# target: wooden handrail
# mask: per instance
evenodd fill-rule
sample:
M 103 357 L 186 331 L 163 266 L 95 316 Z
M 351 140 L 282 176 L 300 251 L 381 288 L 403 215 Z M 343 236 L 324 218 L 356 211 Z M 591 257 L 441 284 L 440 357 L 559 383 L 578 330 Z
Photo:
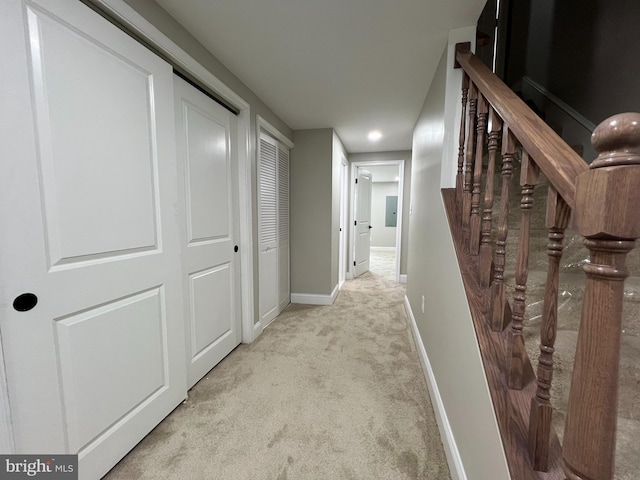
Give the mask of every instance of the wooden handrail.
M 572 209 L 575 205 L 575 187 L 577 175 L 588 170 L 588 164 L 561 138 L 479 59 L 471 52 L 466 44 L 459 44 L 456 53 L 456 60 L 470 78 L 473 83 L 508 126 L 510 130 L 564 200 Z

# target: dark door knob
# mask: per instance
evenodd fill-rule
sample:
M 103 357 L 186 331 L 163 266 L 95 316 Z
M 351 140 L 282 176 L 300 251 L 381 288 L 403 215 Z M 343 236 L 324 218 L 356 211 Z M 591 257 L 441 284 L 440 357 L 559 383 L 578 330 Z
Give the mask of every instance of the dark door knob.
M 371 229 L 374 227 L 370 226 L 367 228 Z
M 239 248 L 236 244 L 234 247 L 234 252 L 235 252 L 237 253 Z
M 32 293 L 23 293 L 15 298 L 13 304 L 13 308 L 17 311 L 23 312 L 28 311 L 32 309 L 37 305 L 38 299 L 36 295 Z

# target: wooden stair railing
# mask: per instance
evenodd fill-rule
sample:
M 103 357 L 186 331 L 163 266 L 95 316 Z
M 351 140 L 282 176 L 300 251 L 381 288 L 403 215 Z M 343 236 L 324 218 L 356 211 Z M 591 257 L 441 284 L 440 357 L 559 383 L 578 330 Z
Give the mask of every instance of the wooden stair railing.
M 462 105 L 455 201 L 469 255 L 478 255 L 478 284 L 490 298 L 486 321 L 496 336 L 507 329 L 507 350 L 504 362 L 504 380 L 510 388 L 519 390 L 534 380 L 537 386 L 531 404 L 528 429 L 528 450 L 533 470 L 546 472 L 550 464 L 562 464 L 567 480 L 611 480 L 614 476 L 620 343 L 624 281 L 628 274 L 624 261 L 640 234 L 640 114 L 630 113 L 614 116 L 599 125 L 593 133 L 592 142 L 599 156 L 590 166 L 477 58 L 469 50 L 469 44 L 458 44 L 456 51 L 456 68 L 463 68 Z M 583 267 L 587 278 L 568 406 L 561 461 L 550 459 L 551 412 L 550 392 L 552 384 L 554 343 L 556 335 L 559 271 L 564 235 L 571 216 L 590 253 L 590 262 Z M 549 182 L 546 221 L 549 242 L 547 252 L 549 261 L 541 327 L 540 355 L 535 375 L 526 354 L 523 331 L 528 270 L 530 220 L 534 189 L 542 172 Z M 520 158 L 521 216 L 516 263 L 515 293 L 511 304 L 507 298 L 504 279 L 508 224 L 510 181 L 517 152 Z M 494 196 L 494 176 L 499 159 L 501 163 L 500 175 L 502 179 L 494 245 L 491 241 Z M 486 169 L 484 163 L 485 143 L 488 151 Z

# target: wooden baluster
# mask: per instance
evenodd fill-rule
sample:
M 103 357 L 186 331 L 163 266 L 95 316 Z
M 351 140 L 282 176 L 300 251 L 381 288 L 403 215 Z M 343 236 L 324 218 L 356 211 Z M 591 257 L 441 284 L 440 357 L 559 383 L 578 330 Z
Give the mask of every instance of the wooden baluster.
M 513 168 L 513 161 L 515 154 L 515 139 L 505 123 L 503 128 L 502 159 L 502 181 L 499 214 L 496 237 L 496 254 L 493 281 L 491 285 L 491 308 L 490 317 L 492 330 L 498 332 L 504 330 L 511 320 L 511 312 L 506 297 L 504 279 L 506 244 L 508 233 L 508 224 L 510 184 Z
M 634 248 L 636 239 L 640 237 L 640 122 L 640 114 L 628 113 L 609 118 L 594 130 L 591 141 L 599 155 L 588 170 L 577 177 L 574 214 L 577 229 L 585 238 L 585 244 L 590 253 L 590 262 L 584 266 L 587 279 L 570 393 L 564 437 L 563 450 L 567 478 L 573 480 L 610 480 L 614 476 L 621 326 L 624 280 L 629 275 L 625 263 L 627 253 Z
M 516 282 L 513 305 L 512 326 L 509 337 L 507 358 L 508 364 L 508 388 L 521 390 L 525 382 L 525 374 L 524 370 L 526 354 L 523 331 L 523 323 L 525 311 L 526 287 L 528 271 L 530 229 L 530 218 L 534 200 L 532 195 L 539 179 L 539 170 L 526 151 L 523 152 L 521 167 L 520 183 L 522 187 L 520 234 L 516 264 Z
M 463 72 L 462 85 L 462 108 L 460 121 L 459 148 L 456 181 L 456 203 L 458 214 L 462 216 L 462 211 L 464 180 L 464 168 L 465 146 L 465 141 L 466 113 L 469 85 L 469 78 L 467 74 Z
M 488 137 L 488 146 L 489 158 L 485 184 L 485 191 L 481 229 L 480 252 L 479 270 L 480 278 L 479 277 L 480 285 L 484 288 L 489 288 L 493 275 L 493 256 L 491 242 L 491 236 L 494 196 L 495 165 L 497 153 L 499 145 L 499 140 L 502 123 L 494 109 L 490 106 L 490 118 L 491 128 Z
M 483 95 L 479 92 L 478 101 L 477 124 L 476 146 L 473 179 L 473 185 L 471 201 L 470 234 L 470 239 L 469 250 L 471 255 L 478 255 L 479 252 L 481 219 L 480 214 L 481 183 L 482 175 L 484 146 L 488 112 L 488 105 L 486 100 Z
M 550 185 L 547 200 L 546 226 L 549 230 L 548 256 L 549 260 L 542 316 L 540 352 L 537 373 L 537 389 L 536 394 L 531 403 L 529 430 L 529 451 L 534 469 L 538 471 L 548 471 L 550 433 L 552 414 L 552 407 L 550 401 L 550 392 L 553 375 L 553 357 L 557 323 L 558 307 L 559 271 L 561 258 L 563 253 L 563 242 L 565 231 L 568 225 L 571 212 L 569 207 L 554 188 Z
M 468 227 L 471 210 L 471 197 L 472 175 L 472 170 L 474 154 L 474 136 L 476 121 L 477 98 L 478 94 L 476 86 L 470 80 L 469 99 L 469 116 L 467 142 L 465 164 L 465 173 L 463 189 L 463 208 L 462 221 L 463 226 Z

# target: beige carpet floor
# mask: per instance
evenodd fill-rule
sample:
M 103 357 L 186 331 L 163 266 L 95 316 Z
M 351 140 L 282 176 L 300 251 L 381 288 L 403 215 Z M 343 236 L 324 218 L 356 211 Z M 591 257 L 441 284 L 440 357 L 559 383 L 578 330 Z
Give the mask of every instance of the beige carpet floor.
M 382 275 L 370 271 L 357 279 L 346 282 L 334 305 L 326 307 L 291 305 L 264 332 L 254 344 L 239 346 L 190 391 L 189 397 L 104 478 L 110 480 L 127 479 L 202 479 L 241 480 L 352 479 L 381 480 L 424 479 L 447 480 L 450 476 L 426 385 L 403 306 L 404 286 Z

